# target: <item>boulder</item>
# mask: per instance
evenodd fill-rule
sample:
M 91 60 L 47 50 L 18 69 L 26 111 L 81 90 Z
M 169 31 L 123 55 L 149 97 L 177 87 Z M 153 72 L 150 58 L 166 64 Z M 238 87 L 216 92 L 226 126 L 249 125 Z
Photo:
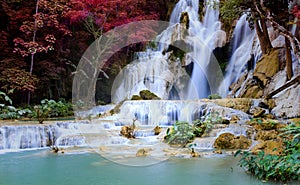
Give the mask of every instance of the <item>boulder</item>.
M 244 136 L 243 135 L 237 136 L 232 135 L 234 134 L 228 133 L 223 133 L 216 139 L 214 143 L 214 147 L 220 149 L 247 149 L 251 146 L 252 142 L 252 141 L 248 139 Z
M 144 100 L 160 100 L 160 98 L 156 95 L 148 90 L 143 90 L 139 92 L 140 97 Z
M 135 138 L 134 134 L 134 130 L 133 126 L 122 126 L 120 133 L 121 135 L 129 139 L 134 138 Z
M 149 151 L 152 149 L 146 148 L 142 148 L 138 150 L 136 154 L 136 157 L 144 157 L 149 155 Z
M 248 112 L 249 111 L 252 104 L 252 101 L 250 99 L 246 98 L 226 98 L 222 99 L 219 99 L 211 100 L 215 103 L 221 106 L 235 109 L 240 110 L 244 112 Z
M 272 140 L 278 138 L 278 133 L 274 130 L 268 130 L 270 131 L 266 130 L 268 131 L 265 130 L 261 130 L 257 132 L 254 138 L 256 140 L 264 141 L 268 140 Z
M 256 64 L 256 66 L 254 72 L 253 77 L 256 78 L 262 82 L 265 87 L 269 81 L 269 79 L 275 75 L 279 70 L 279 57 L 278 59 L 279 51 L 281 50 L 275 49 L 274 50 L 270 52 L 270 53 L 263 56 L 261 58 Z
M 159 135 L 162 130 L 162 128 L 158 126 L 157 125 L 154 129 L 154 133 L 155 135 Z
M 249 85 L 247 86 L 246 86 L 245 90 L 242 94 L 241 92 L 241 97 L 246 98 L 261 98 L 263 94 L 263 89 L 258 85 Z
M 252 114 L 254 118 L 261 117 L 263 116 L 266 111 L 264 111 L 266 110 L 260 107 L 254 107 L 252 108 L 251 108 L 249 112 Z
M 282 139 L 277 139 L 275 140 L 271 140 L 263 141 L 254 146 L 251 150 L 252 153 L 257 154 L 261 151 L 264 151 L 265 154 L 276 155 L 281 155 L 284 149 L 284 144 Z
M 133 95 L 131 98 L 131 100 L 144 100 L 138 95 Z

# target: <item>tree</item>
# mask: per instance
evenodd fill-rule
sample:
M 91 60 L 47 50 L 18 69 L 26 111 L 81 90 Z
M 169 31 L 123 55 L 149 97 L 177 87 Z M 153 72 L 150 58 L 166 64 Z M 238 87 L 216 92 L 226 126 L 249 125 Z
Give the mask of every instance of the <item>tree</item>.
M 19 30 L 23 33 L 20 37 L 14 38 L 15 48 L 14 52 L 21 54 L 22 57 L 30 57 L 30 68 L 29 72 L 30 78 L 33 73 L 34 59 L 36 54 L 41 53 L 47 53 L 52 50 L 60 48 L 60 47 L 57 43 L 58 40 L 71 35 L 71 33 L 68 28 L 61 20 L 63 19 L 66 12 L 68 10 L 67 1 L 61 0 L 62 1 L 46 0 L 37 0 L 35 7 L 35 13 L 31 19 L 24 21 Z M 30 102 L 30 95 L 31 91 L 28 91 L 28 105 Z

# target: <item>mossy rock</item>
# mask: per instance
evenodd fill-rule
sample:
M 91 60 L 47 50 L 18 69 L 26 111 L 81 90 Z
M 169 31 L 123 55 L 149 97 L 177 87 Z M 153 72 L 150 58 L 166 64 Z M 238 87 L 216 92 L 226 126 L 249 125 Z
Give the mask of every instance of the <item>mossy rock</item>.
M 142 98 L 138 95 L 133 95 L 131 98 L 131 100 L 143 100 L 143 98 Z
M 162 98 L 160 98 L 155 94 L 151 92 L 148 90 L 143 90 L 139 92 L 140 97 L 144 100 L 159 100 Z
M 252 100 L 247 98 L 223 98 L 225 99 L 220 99 L 210 100 L 213 102 L 221 106 L 235 109 L 240 110 L 247 113 L 250 109 L 252 104 Z
M 268 130 L 277 129 L 278 122 L 277 120 L 267 119 L 263 119 L 257 118 L 259 119 L 254 119 L 248 122 L 248 124 L 252 126 L 257 130 Z
M 275 140 L 269 140 L 261 142 L 254 146 L 251 150 L 251 151 L 253 154 L 257 154 L 261 151 L 264 151 L 265 154 L 275 155 L 279 155 L 283 153 L 284 147 L 284 143 L 282 139 L 277 139 Z
M 217 138 L 214 144 L 214 147 L 220 149 L 247 149 L 251 146 L 252 142 L 251 140 L 246 138 L 246 137 L 242 135 L 238 136 L 234 136 L 233 134 L 229 133 L 223 133 Z
M 222 97 L 218 94 L 212 94 L 208 96 L 208 99 L 222 99 Z

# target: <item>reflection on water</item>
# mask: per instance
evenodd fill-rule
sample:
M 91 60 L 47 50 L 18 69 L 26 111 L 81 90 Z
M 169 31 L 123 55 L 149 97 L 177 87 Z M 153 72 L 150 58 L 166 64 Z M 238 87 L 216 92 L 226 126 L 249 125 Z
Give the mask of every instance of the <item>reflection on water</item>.
M 172 158 L 166 161 L 154 165 L 142 167 L 125 166 L 111 162 L 102 158 L 100 155 L 93 153 L 54 154 L 44 150 L 31 151 L 12 153 L 0 154 L 0 185 L 99 185 L 104 185 L 108 184 L 115 185 L 174 185 L 228 185 L 274 185 L 277 183 L 264 183 L 245 173 L 241 168 L 237 166 L 237 159 L 230 156 L 221 156 L 219 157 L 190 159 Z

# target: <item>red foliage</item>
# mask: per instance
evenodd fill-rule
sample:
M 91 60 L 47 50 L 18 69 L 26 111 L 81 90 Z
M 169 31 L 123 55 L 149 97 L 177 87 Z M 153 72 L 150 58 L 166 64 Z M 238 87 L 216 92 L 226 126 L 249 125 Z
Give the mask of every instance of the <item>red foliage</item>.
M 36 89 L 36 84 L 38 83 L 38 79 L 33 75 L 34 76 L 30 76 L 29 72 L 26 72 L 26 71 L 22 69 L 8 68 L 1 72 L 0 81 L 2 85 L 2 89 L 3 89 L 7 92 L 11 90 L 23 91 L 27 91 L 32 92 Z
M 294 6 L 292 10 L 292 14 L 299 19 L 300 17 L 300 11 L 298 5 Z
M 20 53 L 24 57 L 32 54 L 50 51 L 55 49 L 54 45 L 57 41 L 60 37 L 60 39 L 66 36 L 71 36 L 71 32 L 68 28 L 64 21 L 64 16 L 68 10 L 67 1 L 44 0 L 40 0 L 38 6 L 39 12 L 33 16 L 33 21 L 24 21 L 19 30 L 23 33 L 22 38 L 18 37 L 13 40 L 15 44 L 15 48 L 14 52 Z M 37 37 L 36 35 L 35 41 L 33 41 L 34 33 L 35 31 L 39 33 Z
M 89 17 L 93 19 L 95 24 L 99 27 L 103 29 L 103 31 L 107 31 L 113 28 L 130 22 L 144 20 L 150 20 L 159 19 L 159 14 L 157 9 L 159 9 L 158 5 L 155 1 L 137 0 L 113 0 L 115 1 L 107 0 L 71 0 L 70 5 L 71 9 L 67 14 L 72 24 L 77 24 L 82 21 L 87 19 Z

